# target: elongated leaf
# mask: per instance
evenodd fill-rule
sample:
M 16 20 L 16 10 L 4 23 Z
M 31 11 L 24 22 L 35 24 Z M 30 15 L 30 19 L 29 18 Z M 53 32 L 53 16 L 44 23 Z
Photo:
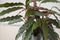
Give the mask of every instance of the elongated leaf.
M 48 35 L 47 36 L 48 33 L 48 27 L 46 23 L 44 22 L 46 21 L 42 21 L 42 28 L 44 39 L 45 40 L 49 40 L 47 39 Z
M 45 14 L 43 13 L 42 12 L 31 9 L 27 10 L 27 11 L 25 15 L 26 16 L 36 16 L 34 15 L 41 16 Z
M 60 15 L 59 13 L 56 13 L 59 17 Z
M 0 4 L 0 7 L 9 7 L 21 5 L 25 5 L 22 3 L 3 3 L 5 4 Z
M 33 2 L 34 0 L 29 0 L 29 2 Z M 37 1 L 42 1 L 40 0 L 35 0 Z
M 34 23 L 32 27 L 32 30 L 35 30 L 39 25 L 36 23 Z
M 23 25 L 22 26 L 19 30 L 17 35 L 16 36 L 15 40 L 17 40 L 21 35 L 24 31 L 30 27 L 32 27 L 30 26 L 34 23 L 33 18 L 31 18 Z
M 33 32 L 35 29 L 38 29 L 36 28 L 41 26 L 41 19 L 40 18 L 35 20 L 37 21 L 33 24 L 32 28 Z
M 34 9 L 29 9 L 29 11 L 28 9 L 25 15 L 25 16 L 29 16 L 34 15 L 33 10 Z
M 23 8 L 21 7 L 12 7 L 14 8 L 9 8 L 6 10 L 2 10 L 4 11 L 0 12 L 0 16 L 5 14 L 8 13 L 21 9 Z
M 19 15 L 15 15 L 17 16 L 8 17 L 0 19 L 0 22 L 10 21 L 16 19 L 18 19 L 23 16 Z
M 26 30 L 25 36 L 23 40 L 29 40 L 33 32 L 32 28 L 30 26 L 30 28 Z
M 59 36 L 56 32 L 55 33 L 53 29 L 52 31 L 49 27 L 48 29 L 48 39 L 51 40 L 58 40 Z
M 10 21 L 9 20 L 9 24 L 13 24 L 19 22 L 23 21 L 22 20 L 21 18 L 17 19 L 14 19 Z
M 60 14 L 56 12 L 55 15 L 56 13 L 59 17 L 60 15 Z
M 50 18 L 50 22 L 58 28 L 60 28 L 59 23 L 60 22 L 55 21 L 57 20 L 51 19 Z
M 29 0 L 26 0 L 26 8 L 29 8 Z
M 56 0 L 43 0 L 43 3 L 50 2 L 59 2 Z
M 34 10 L 34 14 L 39 16 L 43 16 L 45 14 L 43 12 L 37 11 Z

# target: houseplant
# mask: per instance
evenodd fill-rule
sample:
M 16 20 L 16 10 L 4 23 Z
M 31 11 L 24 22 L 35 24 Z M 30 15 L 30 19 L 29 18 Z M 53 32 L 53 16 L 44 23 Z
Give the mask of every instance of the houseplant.
M 22 3 L 20 1 L 19 3 L 4 3 L 4 4 L 0 4 L 0 9 L 2 7 L 8 8 L 8 9 L 2 11 L 2 12 L 0 12 L 0 16 L 5 15 L 6 14 L 14 11 L 22 9 L 22 11 L 19 12 L 19 13 L 17 13 L 17 15 L 0 19 L 0 22 L 5 22 L 5 21 L 9 21 L 9 24 L 12 24 L 23 21 L 23 20 L 25 21 L 24 24 L 21 26 L 21 28 L 20 27 L 16 36 L 16 38 L 15 38 L 17 40 L 22 35 L 22 40 L 58 40 L 59 37 L 58 34 L 54 31 L 54 29 L 53 29 L 53 25 L 55 25 L 57 28 L 60 28 L 59 20 L 56 15 L 60 16 L 60 14 L 55 11 L 49 9 L 51 9 L 43 8 L 43 7 L 39 7 L 39 6 L 37 6 L 37 3 L 35 3 L 41 1 L 41 5 L 42 3 L 46 3 L 46 2 L 57 2 L 58 3 L 59 1 L 56 0 L 43 0 L 42 2 L 41 0 L 27 0 L 25 1 L 25 5 Z M 19 15 L 19 13 L 21 13 L 21 12 L 26 11 L 24 18 L 23 16 Z M 50 13 L 52 15 L 57 19 L 52 19 L 52 18 L 49 18 Z M 60 10 L 57 7 L 54 6 L 54 8 L 58 9 L 59 12 Z M 30 5 L 31 2 L 33 2 L 33 6 Z M 23 6 L 25 6 L 23 7 Z M 41 11 L 41 10 L 43 10 Z M 52 25 L 52 24 L 54 24 Z M 22 19 L 23 18 L 23 19 Z M 22 34 L 23 34 L 23 35 Z

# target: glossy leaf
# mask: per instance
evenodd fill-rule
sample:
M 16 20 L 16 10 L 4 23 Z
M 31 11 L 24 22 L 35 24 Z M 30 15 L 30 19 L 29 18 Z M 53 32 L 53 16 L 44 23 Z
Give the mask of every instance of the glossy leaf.
M 14 8 L 9 8 L 5 10 L 4 9 L 1 13 L 0 11 L 0 16 L 5 14 L 18 10 L 23 8 L 21 7 L 12 7 Z
M 18 34 L 16 36 L 15 40 L 17 40 L 21 35 L 24 31 L 30 27 L 32 27 L 30 26 L 34 23 L 33 18 L 31 18 L 23 25 L 22 25 L 18 32 Z
M 23 16 L 19 15 L 15 15 L 17 16 L 13 16 L 0 19 L 0 22 L 10 21 L 16 19 L 18 19 Z
M 20 3 L 8 3 L 0 4 L 0 7 L 9 7 L 16 6 L 20 5 L 20 6 L 25 4 L 18 2 Z

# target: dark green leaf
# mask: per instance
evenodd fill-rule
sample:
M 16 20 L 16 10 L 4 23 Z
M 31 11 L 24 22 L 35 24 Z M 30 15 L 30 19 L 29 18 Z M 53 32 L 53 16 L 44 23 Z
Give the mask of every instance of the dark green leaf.
M 45 14 L 43 12 L 37 11 L 34 10 L 34 14 L 39 16 L 43 16 Z
M 21 5 L 25 5 L 22 3 L 3 3 L 5 4 L 0 4 L 0 7 L 9 7 Z
M 22 26 L 19 30 L 17 35 L 16 36 L 15 40 L 17 40 L 21 35 L 24 31 L 30 27 L 32 27 L 30 26 L 34 23 L 33 18 L 31 18 L 23 25 Z
M 31 36 L 33 31 L 31 27 L 30 28 L 26 30 L 25 36 L 23 40 L 29 40 L 29 39 Z
M 34 0 L 29 0 L 29 2 L 33 2 Z M 37 1 L 42 1 L 40 0 L 35 0 Z
M 5 10 L 4 9 L 1 13 L 0 11 L 0 16 L 5 14 L 8 13 L 21 9 L 23 8 L 21 7 L 12 7 L 14 8 L 9 8 Z
M 41 16 L 45 14 L 43 13 L 42 12 L 31 9 L 27 10 L 27 11 L 25 15 L 26 16 L 36 16 L 34 15 Z
M 54 19 L 49 19 L 51 23 L 57 27 L 58 28 L 60 28 L 59 23 L 60 22 L 58 22 Z
M 29 8 L 29 0 L 26 0 L 26 8 Z
M 25 15 L 25 16 L 29 16 L 34 15 L 33 10 L 34 9 L 29 9 L 29 11 L 28 9 Z
M 43 3 L 50 2 L 58 2 L 58 0 L 43 0 Z
M 18 19 L 23 16 L 19 15 L 15 15 L 17 16 L 8 17 L 0 19 L 0 22 L 10 21 L 16 19 Z
M 14 19 L 10 21 L 9 20 L 9 24 L 13 24 L 19 22 L 23 21 L 22 20 L 21 18 L 17 19 Z
M 56 32 L 53 32 L 55 31 L 49 28 L 48 29 L 48 39 L 51 40 L 58 40 L 59 36 Z

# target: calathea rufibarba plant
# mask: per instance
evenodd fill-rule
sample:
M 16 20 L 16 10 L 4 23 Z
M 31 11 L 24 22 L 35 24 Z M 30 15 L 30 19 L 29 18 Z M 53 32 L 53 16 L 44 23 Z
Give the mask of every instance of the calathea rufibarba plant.
M 0 22 L 4 22 L 9 21 L 8 25 L 9 24 L 12 24 L 23 21 L 24 20 L 25 21 L 23 25 L 19 28 L 18 32 L 15 38 L 15 40 L 19 40 L 18 39 L 22 34 L 22 40 L 58 40 L 59 36 L 54 30 L 53 25 L 57 26 L 56 27 L 56 28 L 60 28 L 60 23 L 58 17 L 56 15 L 60 16 L 60 14 L 57 12 L 53 10 L 46 8 L 38 6 L 37 7 L 37 2 L 40 2 L 41 1 L 41 5 L 42 3 L 53 2 L 59 3 L 59 1 L 57 0 L 44 0 L 40 1 L 42 0 L 25 0 L 27 1 L 23 0 L 25 1 L 25 4 L 21 3 L 22 2 L 16 3 L 8 3 L 0 4 L 0 8 L 4 7 L 5 8 L 9 8 L 5 10 L 4 9 L 1 13 L 0 11 L 0 16 L 2 16 L 6 14 L 9 14 L 10 12 L 14 12 L 14 11 L 22 9 L 23 10 L 18 13 L 17 14 L 17 15 L 9 17 L 3 18 L 0 19 Z M 22 15 L 20 15 L 18 14 L 24 11 L 26 11 L 24 18 Z M 54 16 L 56 19 L 53 19 L 49 17 L 50 14 Z M 55 8 L 59 10 L 57 11 L 60 11 L 60 9 L 55 6 L 51 8 Z M 30 3 L 33 3 L 33 6 L 30 5 Z M 23 8 L 23 6 L 24 6 L 24 7 Z M 42 11 L 41 12 L 41 10 L 42 10 Z M 22 18 L 23 18 L 23 19 L 22 20 Z

